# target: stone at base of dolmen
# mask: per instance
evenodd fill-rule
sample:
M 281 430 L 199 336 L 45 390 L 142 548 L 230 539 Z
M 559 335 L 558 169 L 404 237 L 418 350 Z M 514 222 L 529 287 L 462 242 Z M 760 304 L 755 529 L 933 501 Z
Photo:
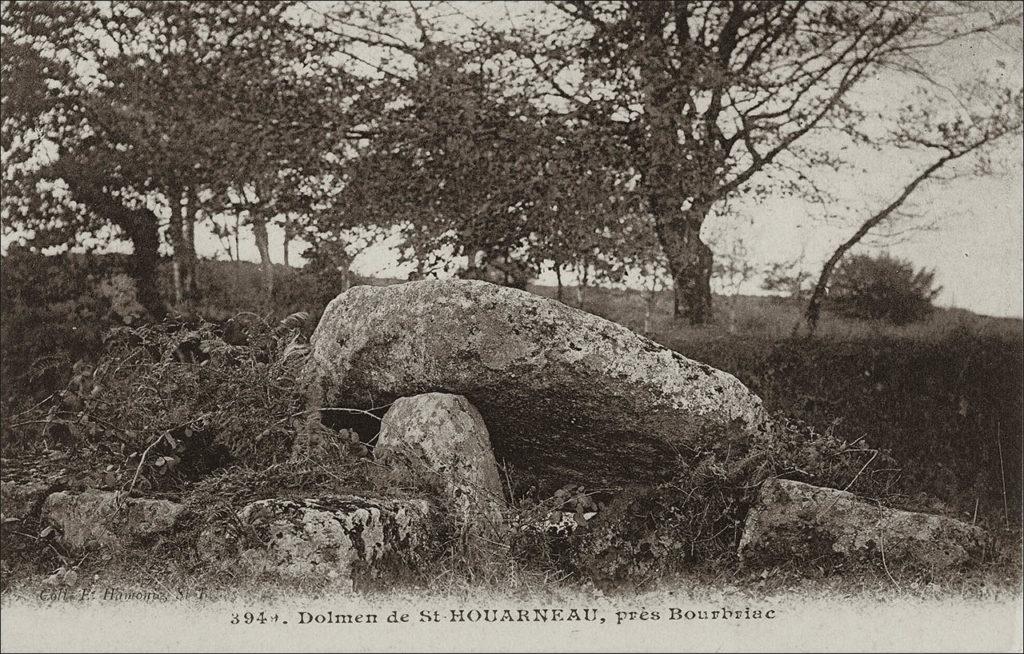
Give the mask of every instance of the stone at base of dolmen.
M 945 516 L 880 507 L 861 500 L 851 493 L 788 480 L 774 479 L 763 484 L 755 504 L 749 512 L 739 548 L 740 559 L 751 564 L 770 564 L 788 560 L 838 559 L 859 561 L 884 559 L 886 565 L 909 564 L 930 569 L 944 569 L 967 564 L 981 552 L 985 538 L 984 530 Z

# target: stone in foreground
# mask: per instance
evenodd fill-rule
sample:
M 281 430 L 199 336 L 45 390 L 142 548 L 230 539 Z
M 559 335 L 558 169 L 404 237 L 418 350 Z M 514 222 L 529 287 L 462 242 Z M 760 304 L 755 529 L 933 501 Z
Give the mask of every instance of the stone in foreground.
M 763 564 L 796 559 L 808 560 L 826 557 L 856 560 L 881 560 L 883 552 L 887 564 L 910 564 L 933 569 L 941 569 L 965 564 L 981 550 L 984 534 L 981 529 L 948 517 L 875 506 L 859 499 L 851 493 L 792 481 L 775 479 L 765 483 L 746 520 L 745 530 L 739 546 L 739 555 L 742 561 Z
M 17 483 L 12 481 L 0 482 L 0 521 L 24 521 L 37 513 L 49 490 L 49 486 L 40 482 Z
M 429 280 L 382 287 L 358 286 L 340 295 L 329 304 L 312 338 L 312 352 L 305 371 L 312 407 L 371 407 L 421 393 L 440 392 L 463 395 L 483 414 L 497 458 L 512 464 L 515 477 L 551 490 L 573 480 L 594 487 L 641 484 L 670 477 L 676 459 L 695 446 L 729 434 L 749 433 L 762 427 L 765 417 L 761 401 L 733 376 L 668 350 L 618 324 L 540 296 L 479 281 L 461 280 Z
M 183 510 L 182 505 L 166 500 L 127 497 L 118 493 L 91 489 L 78 494 L 65 491 L 50 494 L 43 503 L 42 517 L 45 522 L 60 532 L 62 542 L 72 550 L 93 549 L 120 550 L 131 546 L 144 539 L 171 532 Z
M 224 566 L 236 565 L 240 560 L 253 569 L 286 578 L 326 577 L 350 586 L 357 568 L 379 571 L 386 567 L 411 562 L 428 550 L 433 543 L 431 505 L 423 500 L 374 500 L 351 496 L 300 500 L 266 499 L 250 503 L 239 512 L 237 525 L 223 525 L 203 530 L 196 549 L 205 560 Z
M 501 480 L 484 419 L 465 397 L 440 392 L 397 399 L 383 417 L 374 452 L 376 460 L 401 474 L 419 478 L 438 490 L 454 507 L 454 517 L 460 534 L 472 538 L 475 534 L 492 541 L 505 541 L 507 529 L 502 511 L 504 497 Z

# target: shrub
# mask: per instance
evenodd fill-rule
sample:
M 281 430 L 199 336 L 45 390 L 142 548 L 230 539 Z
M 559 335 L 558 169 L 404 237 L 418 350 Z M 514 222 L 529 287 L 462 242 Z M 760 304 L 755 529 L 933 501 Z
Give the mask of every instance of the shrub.
M 17 410 L 41 400 L 67 383 L 73 363 L 78 360 L 92 360 L 102 350 L 102 334 L 111 327 L 136 322 L 141 309 L 135 299 L 134 287 L 126 272 L 127 260 L 121 255 L 96 256 L 68 253 L 47 257 L 13 244 L 2 258 L 0 293 L 0 407 L 5 417 Z
M 230 463 L 266 467 L 289 457 L 294 436 L 305 424 L 305 403 L 299 388 L 298 373 L 308 349 L 302 332 L 309 315 L 296 313 L 275 327 L 252 315 L 240 315 L 222 327 L 203 321 L 189 322 L 167 321 L 157 325 L 114 329 L 106 336 L 106 351 L 95 364 L 77 362 L 68 386 L 22 421 L 37 440 L 61 441 L 73 447 L 98 448 L 117 454 L 123 462 L 116 474 L 120 484 L 134 483 L 138 471 L 143 471 L 143 486 L 169 486 L 173 481 L 198 478 Z
M 897 325 L 919 321 L 925 318 L 933 309 L 932 302 L 942 288 L 933 286 L 935 272 L 922 269 L 916 271 L 910 262 L 883 254 L 876 257 L 865 255 L 852 255 L 842 261 L 833 274 L 829 292 L 832 310 L 841 315 L 855 318 L 887 320 Z
M 900 471 L 888 453 L 871 447 L 862 439 L 849 443 L 838 437 L 832 428 L 820 433 L 804 422 L 776 415 L 767 429 L 748 437 L 745 432 L 728 430 L 706 446 L 675 463 L 678 471 L 671 480 L 654 487 L 629 489 L 615 497 L 598 514 L 592 525 L 567 538 L 565 543 L 554 541 L 546 554 L 553 564 L 573 572 L 580 572 L 599 583 L 616 583 L 646 579 L 657 573 L 678 571 L 702 563 L 733 559 L 746 515 L 763 481 L 777 477 L 848 490 L 872 498 L 891 498 Z M 567 499 L 574 500 L 582 494 L 578 492 Z M 540 550 L 533 542 L 531 550 Z

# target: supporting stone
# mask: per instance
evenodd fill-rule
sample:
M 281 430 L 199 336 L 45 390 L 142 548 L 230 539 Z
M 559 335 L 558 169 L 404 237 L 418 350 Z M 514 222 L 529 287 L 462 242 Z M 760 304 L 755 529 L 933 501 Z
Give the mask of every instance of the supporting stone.
M 131 546 L 143 539 L 171 532 L 183 510 L 182 505 L 166 500 L 126 497 L 120 493 L 90 489 L 81 493 L 59 492 L 49 495 L 45 501 L 42 510 L 42 519 L 59 532 L 62 543 L 72 550 L 93 549 L 120 550 Z
M 244 565 L 256 571 L 270 573 L 283 578 L 301 578 L 322 577 L 350 586 L 359 568 L 378 572 L 417 560 L 430 550 L 438 537 L 433 528 L 433 507 L 426 500 L 376 500 L 352 496 L 335 496 L 300 501 L 267 499 L 250 503 L 237 514 L 237 523 L 209 527 L 201 533 L 197 546 L 199 557 L 224 568 Z
M 508 529 L 503 512 L 505 503 L 500 475 L 491 446 L 487 428 L 478 411 L 462 396 L 439 393 L 430 393 L 396 400 L 384 416 L 374 453 L 377 460 L 400 474 L 416 477 L 437 489 L 453 509 L 458 532 L 467 540 L 479 539 L 496 543 L 506 542 Z

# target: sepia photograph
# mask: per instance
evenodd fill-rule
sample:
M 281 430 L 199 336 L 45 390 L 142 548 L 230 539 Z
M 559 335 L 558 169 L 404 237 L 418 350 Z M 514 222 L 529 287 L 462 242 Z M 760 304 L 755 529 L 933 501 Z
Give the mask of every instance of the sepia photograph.
M 0 21 L 0 652 L 149 651 L 668 651 L 1024 651 L 1024 2 L 947 0 L 103 0 L 2 0 Z

